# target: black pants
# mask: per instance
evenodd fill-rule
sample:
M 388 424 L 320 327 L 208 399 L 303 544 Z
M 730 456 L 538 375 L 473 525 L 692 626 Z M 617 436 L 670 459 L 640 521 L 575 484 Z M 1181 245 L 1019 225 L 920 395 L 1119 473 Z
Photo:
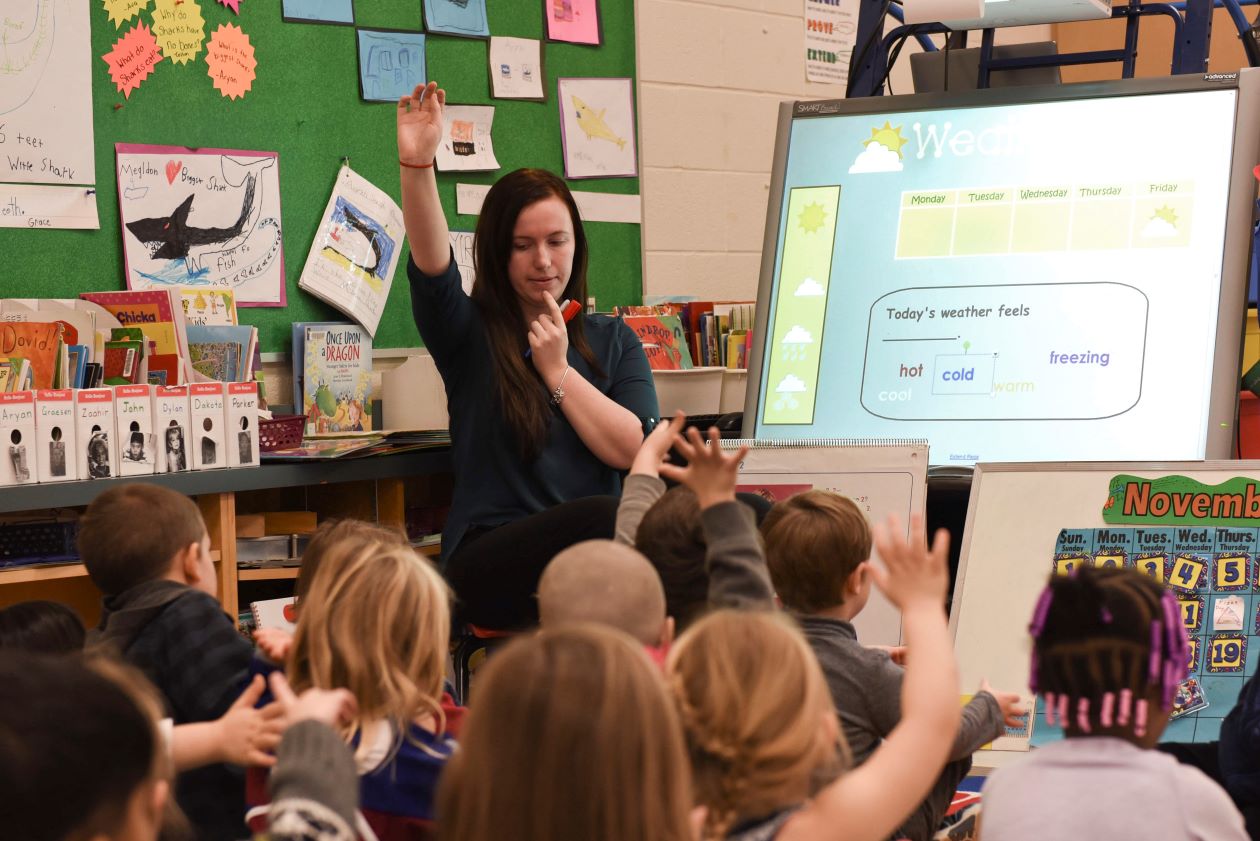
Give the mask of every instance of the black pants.
M 457 597 L 456 616 L 458 620 L 491 629 L 512 630 L 530 627 L 538 623 L 537 586 L 543 570 L 556 554 L 577 543 L 592 539 L 609 539 L 613 538 L 619 497 L 593 496 L 570 501 L 514 522 L 490 529 L 472 527 L 446 562 L 446 576 Z

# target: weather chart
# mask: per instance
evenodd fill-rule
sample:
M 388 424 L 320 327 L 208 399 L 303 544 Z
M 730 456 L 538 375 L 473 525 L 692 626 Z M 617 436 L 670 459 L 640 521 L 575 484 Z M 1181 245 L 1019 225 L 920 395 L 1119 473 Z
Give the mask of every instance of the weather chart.
M 934 464 L 1027 459 L 1031 440 L 1044 460 L 1202 458 L 1212 358 L 1211 344 L 1177 342 L 1177 334 L 1214 335 L 1217 316 L 1236 91 L 1203 91 L 871 114 L 804 112 L 814 104 L 798 104 L 788 135 L 774 280 L 756 423 L 757 437 L 899 437 L 929 434 Z M 1140 141 L 1157 133 L 1169 135 L 1157 148 Z

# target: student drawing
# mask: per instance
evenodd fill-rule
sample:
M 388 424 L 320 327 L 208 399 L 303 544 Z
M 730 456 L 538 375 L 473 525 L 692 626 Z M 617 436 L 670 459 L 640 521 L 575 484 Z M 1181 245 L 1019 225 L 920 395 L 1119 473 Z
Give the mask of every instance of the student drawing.
M 238 451 L 239 459 L 241 464 L 248 464 L 253 461 L 252 448 L 252 437 L 249 430 L 249 419 L 243 416 L 240 421 L 241 430 L 238 434 Z
M 20 430 L 14 429 L 10 435 L 11 444 L 9 448 L 9 452 L 16 482 L 29 482 L 31 478 L 26 452 L 26 446 L 22 441 L 22 436 Z
M 359 71 L 362 98 L 369 101 L 385 101 L 394 102 L 411 91 L 416 84 L 425 84 L 425 36 L 421 33 L 378 31 L 358 29 Z
M 63 433 L 60 427 L 53 427 L 49 444 L 49 475 L 55 477 L 66 477 L 66 459 L 65 444 L 63 440 Z
M 601 109 L 597 112 L 576 96 L 571 96 L 572 103 L 575 110 L 575 115 L 578 125 L 589 140 L 603 140 L 613 143 L 620 149 L 624 149 L 626 142 L 624 138 L 619 137 L 610 130 L 605 121 L 606 108 Z
M 566 176 L 570 178 L 634 176 L 637 172 L 633 134 L 634 128 L 632 82 L 626 78 L 560 78 L 557 82 L 561 113 L 562 143 Z
M 208 434 L 201 437 L 201 463 L 204 465 L 212 465 L 216 463 L 217 453 L 217 448 L 216 443 L 212 436 Z M 211 418 L 207 417 L 203 421 L 203 428 L 206 433 L 210 433 L 213 429 L 213 422 Z
M 117 165 L 127 282 L 132 289 L 160 288 L 175 285 L 212 286 L 236 290 L 238 303 L 283 303 L 283 287 L 278 158 L 274 153 L 184 149 L 180 147 L 125 145 L 118 150 Z
M 91 430 L 91 434 L 86 447 L 88 471 L 88 478 L 94 479 L 103 478 L 109 478 L 111 474 L 109 443 L 108 433 L 102 431 L 99 426 L 94 425 Z
M 325 256 L 349 269 L 379 290 L 383 278 L 392 265 L 391 260 L 396 245 L 394 239 L 388 235 L 382 225 L 341 196 L 337 196 L 334 209 L 330 217 L 328 234 L 323 250 Z
M 16 111 L 27 103 L 43 78 L 53 50 L 55 33 L 54 18 L 54 4 L 50 2 L 38 2 L 33 4 L 6 4 L 5 14 L 6 36 L 0 44 L 0 64 L 6 67 L 6 81 L 0 92 L 0 116 Z M 25 5 L 25 10 L 7 7 Z
M 173 421 L 165 432 L 165 472 L 181 472 L 187 469 L 183 428 Z

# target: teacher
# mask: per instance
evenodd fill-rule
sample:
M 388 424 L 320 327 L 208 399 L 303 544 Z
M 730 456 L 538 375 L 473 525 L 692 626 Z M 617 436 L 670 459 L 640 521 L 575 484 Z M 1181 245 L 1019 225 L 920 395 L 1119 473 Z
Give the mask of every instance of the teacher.
M 659 411 L 650 368 L 638 337 L 618 318 L 579 314 L 565 325 L 558 302 L 587 300 L 587 242 L 574 198 L 562 179 L 546 170 L 520 169 L 503 176 L 486 195 L 477 224 L 474 243 L 475 283 L 470 297 L 463 294 L 432 167 L 443 133 L 444 92 L 432 81 L 398 102 L 397 129 L 403 213 L 411 256 L 407 267 L 416 326 L 444 381 L 448 402 L 455 474 L 454 498 L 443 536 L 445 571 L 459 601 L 458 616 L 475 625 L 499 629 L 527 627 L 537 621 L 536 586 L 543 569 L 556 553 L 581 540 L 612 537 L 621 471 L 628 468 Z

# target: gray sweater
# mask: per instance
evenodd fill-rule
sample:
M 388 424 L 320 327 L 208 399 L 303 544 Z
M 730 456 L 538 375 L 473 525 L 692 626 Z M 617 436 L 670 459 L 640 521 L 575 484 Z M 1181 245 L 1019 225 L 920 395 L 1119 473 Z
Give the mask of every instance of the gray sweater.
M 773 610 L 777 607 L 752 509 L 736 500 L 715 505 L 701 511 L 701 524 L 706 544 L 706 569 L 709 575 L 708 604 L 712 609 Z M 647 511 L 666 491 L 665 483 L 658 477 L 632 473 L 625 480 L 615 526 L 615 541 L 633 547 L 639 525 Z
M 847 621 L 798 615 L 798 620 L 821 666 L 828 683 L 856 767 L 866 761 L 900 721 L 903 668 L 893 663 L 886 651 L 864 647 L 859 643 L 854 627 Z M 980 692 L 964 707 L 960 726 L 949 756 L 949 761 L 963 759 L 1004 733 L 1003 717 L 996 699 L 989 692 Z

